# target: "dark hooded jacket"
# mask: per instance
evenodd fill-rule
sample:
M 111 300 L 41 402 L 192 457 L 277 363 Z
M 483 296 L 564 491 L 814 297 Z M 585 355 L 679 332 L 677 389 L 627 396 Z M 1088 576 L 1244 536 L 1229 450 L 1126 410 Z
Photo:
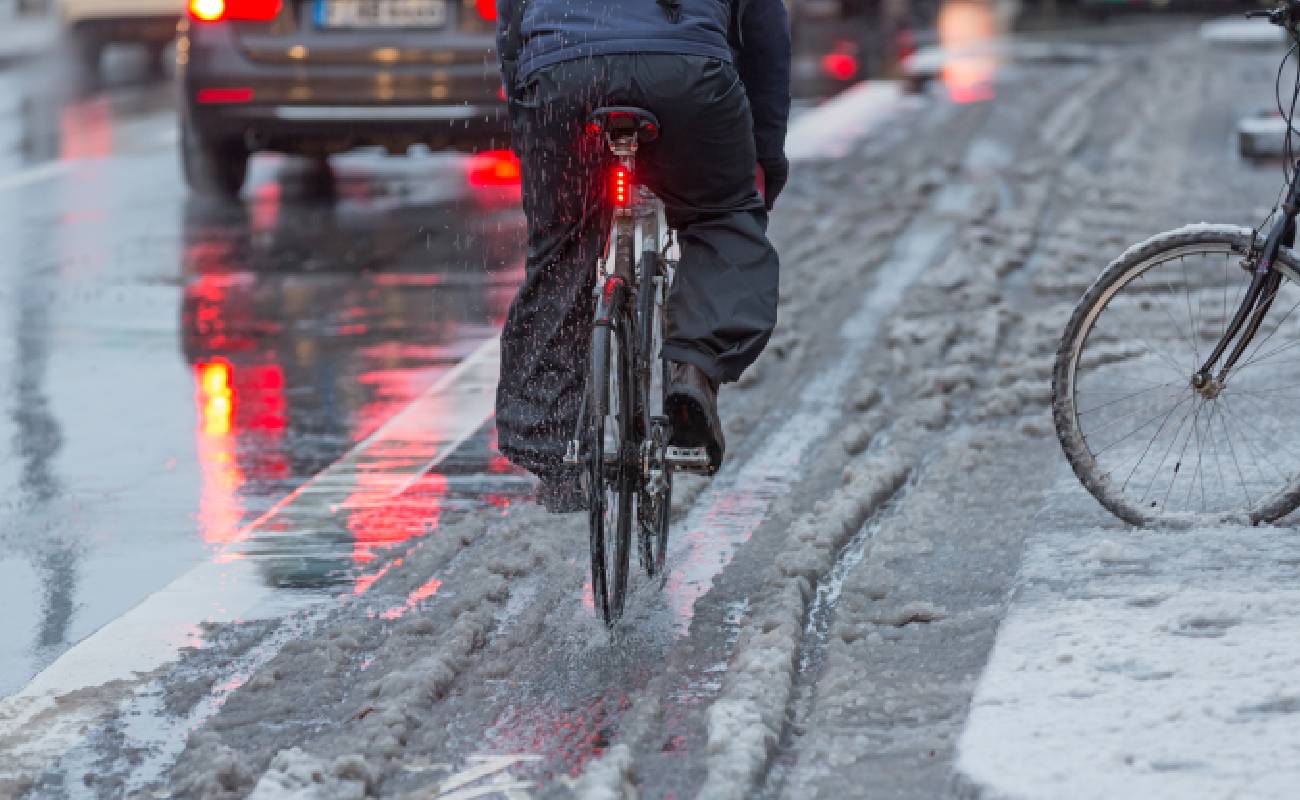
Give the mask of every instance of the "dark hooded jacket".
M 498 0 L 498 48 L 508 89 L 512 91 L 534 71 L 563 61 L 609 54 L 632 53 L 668 53 L 710 57 L 734 63 L 746 88 L 751 104 L 759 160 L 778 157 L 783 151 L 790 104 L 790 69 L 791 53 L 789 21 L 783 0 Z

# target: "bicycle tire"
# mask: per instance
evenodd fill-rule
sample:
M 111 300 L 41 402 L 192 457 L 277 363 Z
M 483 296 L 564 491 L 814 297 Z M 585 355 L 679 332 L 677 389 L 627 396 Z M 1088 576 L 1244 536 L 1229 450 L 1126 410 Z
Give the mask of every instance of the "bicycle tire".
M 1138 244 L 1111 263 L 1081 299 L 1068 322 L 1057 351 L 1053 374 L 1053 416 L 1058 437 L 1075 475 L 1100 504 L 1123 521 L 1135 526 L 1186 528 L 1211 522 L 1240 521 L 1255 524 L 1273 522 L 1300 507 L 1300 478 L 1278 471 L 1280 487 L 1261 495 L 1259 504 L 1251 502 L 1244 475 L 1240 484 L 1249 506 L 1210 513 L 1173 512 L 1136 498 L 1109 473 L 1103 471 L 1082 429 L 1077 395 L 1085 349 L 1100 317 L 1123 295 L 1132 308 L 1152 311 L 1160 299 L 1148 285 L 1144 296 L 1136 286 L 1150 270 L 1179 258 L 1184 266 L 1184 292 L 1188 297 L 1189 334 L 1186 338 L 1194 352 L 1207 337 L 1208 314 L 1198 321 L 1192 309 L 1192 293 L 1202 303 L 1207 289 L 1217 292 L 1217 288 L 1189 277 L 1184 264 L 1190 255 L 1222 256 L 1230 264 L 1234 258 L 1245 259 L 1252 244 L 1252 230 L 1234 225 L 1197 225 L 1160 234 Z M 1284 248 L 1273 265 L 1288 282 L 1300 287 L 1300 264 L 1295 253 Z M 1163 386 L 1146 376 L 1154 387 L 1142 390 L 1150 393 L 1170 385 L 1169 401 L 1182 391 L 1171 373 L 1169 382 Z M 1238 460 L 1230 428 L 1225 423 L 1223 441 L 1234 460 Z M 1183 457 L 1181 452 L 1173 466 L 1166 496 L 1172 491 Z M 1104 352 L 1092 357 L 1099 373 L 1110 365 Z M 1196 431 L 1198 449 L 1202 449 L 1199 410 L 1192 424 Z M 1219 436 L 1213 426 L 1215 411 L 1209 411 L 1209 436 Z M 1234 388 L 1235 372 L 1223 386 L 1223 394 Z M 1187 393 L 1201 396 L 1190 384 L 1192 370 L 1187 373 Z M 1113 356 L 1113 363 L 1140 358 L 1119 354 Z M 1147 328 L 1137 328 L 1143 347 L 1152 347 L 1144 338 Z M 1196 477 L 1191 474 L 1188 495 L 1194 497 Z M 1201 477 L 1202 504 L 1206 485 L 1203 473 Z M 1238 279 L 1248 283 L 1250 276 L 1243 271 Z M 1225 278 L 1225 310 L 1232 308 L 1227 302 Z M 1175 432 L 1172 442 L 1176 443 L 1181 433 Z M 1201 402 L 1194 395 L 1191 406 Z M 1277 323 L 1279 332 L 1286 318 Z M 1182 360 L 1169 368 L 1181 367 Z M 1138 463 L 1147 456 L 1143 451 Z M 1225 274 L 1232 275 L 1230 265 Z M 1192 413 L 1190 406 L 1184 418 Z
M 631 349 L 627 347 L 629 328 L 625 314 L 619 314 L 612 325 L 596 325 L 592 333 L 591 364 L 585 448 L 588 478 L 592 591 L 594 601 L 607 626 L 613 626 L 623 614 L 628 580 L 636 471 L 635 458 L 628 458 L 632 433 Z M 606 425 L 612 422 L 617 428 L 611 433 L 615 452 L 610 452 L 611 437 Z

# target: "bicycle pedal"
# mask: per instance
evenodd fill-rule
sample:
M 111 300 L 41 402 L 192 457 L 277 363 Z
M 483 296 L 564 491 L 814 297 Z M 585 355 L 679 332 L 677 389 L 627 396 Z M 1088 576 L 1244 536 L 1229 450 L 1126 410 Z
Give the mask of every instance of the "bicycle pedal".
M 711 463 L 706 449 L 702 447 L 694 448 L 688 448 L 669 446 L 666 452 L 666 460 L 672 468 L 681 471 L 698 473 L 707 475 L 711 473 Z

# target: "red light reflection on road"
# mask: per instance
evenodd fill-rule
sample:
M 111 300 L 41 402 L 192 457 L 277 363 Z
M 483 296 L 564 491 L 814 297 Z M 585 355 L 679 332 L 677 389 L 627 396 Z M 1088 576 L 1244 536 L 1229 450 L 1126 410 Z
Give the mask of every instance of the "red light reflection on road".
M 558 760 L 570 776 L 577 777 L 592 758 L 601 757 L 614 735 L 613 726 L 631 706 L 631 699 L 625 692 L 609 692 L 591 700 L 585 706 L 573 707 L 536 706 L 525 709 L 509 709 L 498 718 L 489 734 L 494 748 L 504 752 L 541 754 L 548 760 Z
M 113 132 L 111 108 L 107 98 L 102 96 L 70 104 L 63 108 L 60 119 L 60 155 L 62 159 L 77 159 L 104 158 L 111 155 L 113 144 Z
M 245 482 L 245 477 L 237 461 L 236 444 L 232 431 L 235 408 L 235 397 L 231 365 L 224 361 L 195 364 L 196 402 L 199 411 L 197 448 L 201 477 L 201 486 L 199 506 L 199 521 L 202 539 L 209 544 L 224 544 L 232 541 L 239 531 L 244 512 L 239 493 Z
M 396 620 L 411 610 L 422 601 L 434 596 L 442 585 L 441 579 L 433 578 L 409 594 L 404 604 L 391 608 L 380 614 L 381 618 L 387 620 Z
M 940 12 L 937 25 L 940 42 L 945 51 L 950 54 L 943 67 L 942 80 L 952 100 L 958 103 L 973 103 L 992 99 L 995 94 L 993 85 L 998 65 L 997 58 L 981 49 L 987 49 L 997 35 L 997 25 L 992 4 L 975 0 L 955 0 L 944 5 Z

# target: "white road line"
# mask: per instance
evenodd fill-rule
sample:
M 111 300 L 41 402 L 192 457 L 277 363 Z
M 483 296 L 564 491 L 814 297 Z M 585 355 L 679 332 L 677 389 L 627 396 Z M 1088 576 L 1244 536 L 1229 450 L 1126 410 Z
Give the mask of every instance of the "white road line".
M 221 557 L 202 563 L 63 654 L 18 693 L 0 701 L 0 752 L 6 752 L 0 780 L 46 764 L 78 745 L 97 720 L 112 712 L 146 676 L 177 658 L 180 648 L 198 643 L 200 623 L 251 620 L 275 605 L 277 590 L 267 586 L 256 558 L 245 557 L 274 542 L 278 548 L 331 526 L 337 528 L 340 508 L 386 503 L 451 454 L 492 416 L 499 363 L 499 340 L 494 338 L 481 346 L 445 374 L 434 385 L 336 463 L 322 471 L 236 535 L 234 543 Z
M 1181 798 L 1294 798 L 1300 783 L 1300 640 L 1296 637 L 1300 598 L 1296 583 L 1300 536 L 1288 529 L 1215 528 L 1177 534 L 1108 530 L 1037 533 L 1030 541 L 1020 580 L 1021 590 L 1002 626 L 959 745 L 957 770 L 964 797 L 1123 800 L 1155 800 Z M 1068 489 L 1075 502 L 1088 502 L 1075 484 Z
M 19 188 L 59 176 L 69 172 L 73 166 L 73 162 L 63 161 L 53 161 L 31 167 L 7 176 L 0 177 L 0 191 Z

